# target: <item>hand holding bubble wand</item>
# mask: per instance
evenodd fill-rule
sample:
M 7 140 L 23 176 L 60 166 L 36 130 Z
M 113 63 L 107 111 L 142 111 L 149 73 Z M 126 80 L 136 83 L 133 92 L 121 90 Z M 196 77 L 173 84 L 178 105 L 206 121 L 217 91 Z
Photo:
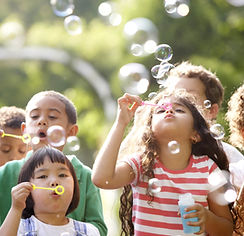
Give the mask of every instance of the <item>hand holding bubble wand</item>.
M 56 194 L 61 195 L 64 193 L 64 187 L 61 185 L 59 185 L 54 188 L 40 187 L 39 187 L 34 184 L 32 184 L 33 186 L 33 190 L 38 189 L 51 190 L 55 191 Z
M 31 140 L 31 136 L 28 134 L 19 135 L 9 134 L 6 133 L 2 130 L 0 130 L 1 139 L 2 138 L 4 138 L 6 136 L 15 138 L 20 139 L 25 143 L 28 144 Z

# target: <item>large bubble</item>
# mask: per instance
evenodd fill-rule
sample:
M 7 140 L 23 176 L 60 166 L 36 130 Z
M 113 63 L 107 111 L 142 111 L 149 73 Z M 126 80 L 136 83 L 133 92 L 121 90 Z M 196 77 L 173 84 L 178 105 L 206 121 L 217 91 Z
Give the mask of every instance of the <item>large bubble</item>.
M 73 4 L 73 0 L 50 0 L 50 3 L 52 7 L 53 11 L 57 16 L 61 17 L 65 17 L 73 13 L 73 11 L 75 7 L 74 2 Z

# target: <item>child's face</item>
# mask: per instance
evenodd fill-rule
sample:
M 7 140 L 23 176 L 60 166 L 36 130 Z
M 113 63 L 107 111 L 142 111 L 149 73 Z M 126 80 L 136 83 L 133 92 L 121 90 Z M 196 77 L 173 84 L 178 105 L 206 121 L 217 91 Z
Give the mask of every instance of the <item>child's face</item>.
M 173 82 L 169 85 L 171 88 L 178 89 L 184 89 L 189 93 L 190 93 L 196 97 L 197 99 L 198 105 L 204 108 L 204 101 L 208 100 L 207 99 L 205 92 L 206 89 L 204 84 L 198 79 L 194 78 L 185 78 L 173 77 L 169 79 Z M 204 114 L 203 114 L 207 120 L 211 120 L 216 118 L 217 114 L 210 112 L 209 109 L 204 109 Z
M 173 108 L 165 109 L 161 107 L 157 107 L 154 111 L 152 119 L 152 131 L 159 143 L 166 141 L 167 142 L 171 140 L 190 140 L 195 133 L 193 126 L 194 124 L 192 114 L 188 108 L 173 98 L 170 98 L 166 100 L 162 100 L 157 104 L 161 105 L 167 103 L 171 103 Z
M 2 138 L 0 138 L 0 166 L 4 165 L 7 162 L 13 160 L 18 160 L 24 157 L 25 157 L 27 150 L 27 145 L 20 139 L 15 138 L 6 136 Z M 22 135 L 21 131 L 20 129 L 6 128 L 5 127 L 4 132 L 7 134 Z
M 34 137 L 38 137 L 40 141 L 36 144 L 31 143 L 33 149 L 35 150 L 48 144 L 47 133 L 48 128 L 55 125 L 61 126 L 65 131 L 65 137 L 69 136 L 69 133 L 72 126 L 68 121 L 68 118 L 65 109 L 65 105 L 61 101 L 56 98 L 49 96 L 42 96 L 37 99 L 33 100 L 29 105 L 26 112 L 26 122 L 24 128 L 22 127 L 25 133 L 30 134 L 32 138 Z M 61 146 L 56 148 L 60 149 L 58 150 L 63 150 L 63 146 Z
M 34 173 L 34 177 L 29 181 L 39 187 L 54 188 L 58 185 L 62 185 L 64 188 L 64 193 L 61 195 L 56 194 L 55 191 L 51 190 L 40 189 L 36 189 L 31 192 L 34 203 L 34 210 L 36 217 L 39 214 L 60 214 L 65 215 L 73 197 L 74 185 L 74 181 L 69 169 L 65 164 L 59 163 L 52 163 L 47 156 L 44 161 L 43 165 L 41 165 L 35 169 Z

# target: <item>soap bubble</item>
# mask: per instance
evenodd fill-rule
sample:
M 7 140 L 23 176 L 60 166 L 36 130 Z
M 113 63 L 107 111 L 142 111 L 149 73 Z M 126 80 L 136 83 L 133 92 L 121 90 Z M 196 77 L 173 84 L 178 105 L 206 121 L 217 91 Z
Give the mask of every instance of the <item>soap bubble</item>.
M 157 46 L 155 50 L 155 56 L 157 60 L 164 62 L 166 62 L 172 59 L 173 54 L 173 50 L 172 49 L 169 45 L 165 44 L 161 44 Z
M 40 138 L 36 136 L 34 137 L 33 137 L 31 141 L 32 143 L 32 144 L 36 145 L 40 142 Z
M 219 124 L 215 124 L 211 126 L 210 129 L 211 132 L 213 137 L 218 140 L 220 140 L 224 138 L 225 132 L 223 126 L 222 126 Z
M 188 15 L 189 11 L 190 11 L 189 4 L 189 0 L 165 0 L 164 6 L 165 10 L 169 15 L 170 16 L 174 18 L 180 18 L 185 16 Z
M 212 172 L 208 177 L 208 182 L 210 185 L 210 191 L 213 191 L 221 187 L 227 183 L 227 179 L 229 179 L 229 172 L 222 170 L 216 170 Z
M 80 17 L 79 17 L 75 15 L 71 15 L 67 17 L 66 17 L 64 21 L 64 26 L 67 32 L 71 35 L 77 35 L 82 33 L 82 28 L 81 21 Z
M 227 2 L 233 6 L 238 7 L 244 6 L 244 0 L 227 0 Z
M 236 191 L 232 188 L 229 189 L 228 188 L 224 194 L 225 200 L 229 203 L 234 202 L 236 200 L 237 196 L 237 195 Z
M 57 16 L 61 17 L 65 17 L 73 13 L 74 8 L 75 8 L 73 1 L 74 0 L 50 0 L 50 3 L 52 7 L 53 11 Z
M 164 7 L 166 12 L 170 14 L 176 12 L 177 8 L 177 0 L 165 0 Z
M 161 191 L 160 183 L 158 179 L 156 178 L 151 178 L 150 180 L 149 178 L 148 187 L 148 191 L 153 194 L 158 193 Z
M 180 146 L 178 142 L 173 140 L 174 141 L 170 141 L 168 144 L 169 151 L 173 154 L 176 154 L 180 152 Z
M 50 145 L 54 147 L 59 147 L 65 144 L 66 139 L 65 135 L 65 131 L 61 126 L 55 125 L 56 126 L 52 126 L 48 128 L 47 133 L 47 138 Z
M 211 108 L 211 104 L 212 105 L 210 100 L 204 100 L 204 107 L 208 109 Z
M 125 92 L 131 93 L 137 95 L 145 93 L 148 89 L 149 85 L 149 73 L 145 66 L 141 64 L 137 63 L 131 63 L 127 64 L 122 67 L 121 68 L 119 72 L 119 77 L 121 84 L 121 86 Z
M 154 52 L 155 48 L 155 44 L 156 46 L 158 42 L 158 30 L 154 23 L 150 20 L 146 18 L 136 18 L 127 22 L 124 27 L 124 34 L 129 46 L 130 51 L 132 49 L 131 45 L 136 44 L 141 45 L 142 49 L 143 47 L 143 53 L 139 56 L 144 56 Z
M 167 79 L 169 71 L 175 66 L 167 62 L 164 63 L 162 63 L 158 65 L 156 65 L 151 69 L 151 73 L 154 78 L 156 78 L 158 84 L 164 84 L 166 79 Z
M 74 152 L 79 150 L 80 148 L 80 143 L 78 137 L 74 136 L 70 136 L 67 138 L 66 145 L 67 146 L 69 150 Z
M 149 93 L 148 97 L 150 100 L 154 98 L 157 94 L 156 92 L 152 92 L 150 93 Z

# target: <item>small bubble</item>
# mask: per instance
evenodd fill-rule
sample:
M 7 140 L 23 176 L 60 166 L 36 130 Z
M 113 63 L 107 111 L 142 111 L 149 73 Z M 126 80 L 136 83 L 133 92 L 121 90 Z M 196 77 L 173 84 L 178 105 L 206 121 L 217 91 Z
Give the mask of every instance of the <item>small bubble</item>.
M 168 143 L 168 147 L 170 151 L 172 154 L 176 154 L 180 152 L 180 146 L 178 142 L 176 141 L 171 141 Z
M 60 17 L 64 17 L 69 15 L 72 14 L 75 7 L 73 1 L 74 0 L 50 0 L 50 3 L 52 7 L 53 11 L 56 15 Z
M 36 145 L 40 142 L 40 138 L 36 136 L 37 137 L 33 137 L 31 141 L 32 143 L 32 144 Z
M 155 55 L 156 59 L 162 62 L 166 62 L 172 59 L 173 54 L 173 50 L 172 49 L 169 45 L 165 44 L 160 44 L 160 46 L 159 44 L 155 50 Z
M 77 35 L 82 33 L 82 28 L 81 21 L 80 17 L 73 15 L 69 15 L 71 16 L 66 17 L 64 21 L 64 25 L 67 32 L 71 35 Z
M 205 100 L 204 103 L 204 107 L 208 109 L 211 108 L 211 101 L 209 100 Z
M 75 152 L 79 150 L 80 148 L 80 142 L 78 138 L 79 137 L 73 136 L 69 136 L 67 139 L 66 145 L 70 151 Z
M 105 184 L 108 184 L 109 182 L 110 181 L 105 181 Z
M 149 93 L 148 97 L 149 99 L 153 99 L 157 94 L 156 92 L 152 92 L 150 93 Z
M 65 134 L 65 130 L 60 126 L 56 125 L 54 126 L 50 126 L 47 131 L 47 138 L 50 145 L 54 147 L 59 147 L 65 144 L 66 139 Z
M 162 190 L 161 189 L 159 181 L 157 178 L 151 178 L 148 183 L 148 191 L 153 194 L 158 193 Z
M 223 139 L 225 135 L 225 131 L 223 127 L 224 126 L 222 126 L 219 124 L 215 124 L 211 126 L 210 129 L 211 132 L 213 137 L 218 140 L 219 140 Z
M 233 189 L 226 189 L 228 190 L 224 193 L 224 197 L 226 201 L 230 203 L 235 201 L 237 197 L 237 194 L 235 190 Z

